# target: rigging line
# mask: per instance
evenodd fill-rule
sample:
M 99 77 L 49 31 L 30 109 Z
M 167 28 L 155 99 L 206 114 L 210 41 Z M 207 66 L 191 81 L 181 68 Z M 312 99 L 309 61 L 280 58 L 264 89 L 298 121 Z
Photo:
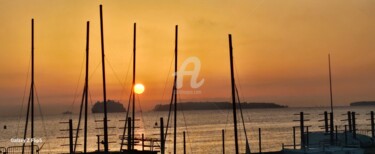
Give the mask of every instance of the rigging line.
M 112 70 L 114 75 L 120 84 L 121 85 L 125 84 L 123 83 L 122 82 L 118 76 L 111 63 L 109 59 L 107 57 L 109 56 L 105 56 L 105 59 L 108 64 L 108 65 L 111 69 Z
M 77 127 L 76 132 L 76 134 L 74 148 L 74 153 L 76 152 L 76 148 L 78 140 L 80 127 L 82 115 L 83 106 L 85 99 L 85 95 L 87 95 L 87 91 L 86 86 L 84 86 L 84 90 L 83 90 L 81 102 L 79 115 Z
M 167 88 L 167 84 L 169 80 L 168 76 L 170 75 L 172 67 L 173 62 L 173 58 L 172 56 L 171 61 L 169 65 L 169 69 L 167 74 L 166 79 L 164 84 L 163 93 L 160 100 L 161 100 L 159 104 L 160 105 L 163 103 L 160 103 L 164 101 L 165 92 Z M 159 115 L 159 111 L 158 114 L 155 118 L 161 117 Z M 156 122 L 158 120 L 157 118 Z
M 127 122 L 130 110 L 130 101 L 132 97 L 132 92 L 133 92 L 132 88 L 134 87 L 131 87 L 129 99 L 128 103 L 128 107 L 126 109 L 126 116 L 124 122 L 125 122 L 124 125 L 123 131 L 121 139 L 120 152 L 122 149 L 124 140 L 126 132 Z M 128 76 L 130 71 L 130 67 L 132 60 L 133 56 L 134 56 L 132 51 L 130 58 L 129 56 L 130 59 L 128 61 L 128 67 L 123 84 L 121 87 L 122 87 L 120 95 L 123 96 L 122 94 L 125 93 L 126 88 L 125 87 L 127 83 Z
M 173 88 L 172 93 L 171 100 L 169 108 L 168 116 L 167 123 L 166 131 L 164 139 L 165 142 L 167 140 L 167 136 L 168 132 L 169 124 L 171 117 L 170 119 L 171 114 L 172 106 L 173 103 L 175 98 L 174 99 L 175 88 Z
M 175 98 L 174 99 L 175 88 L 174 88 L 176 85 L 176 80 L 174 80 L 173 85 L 172 92 L 171 96 L 172 95 L 170 100 L 169 113 L 168 111 L 167 125 L 165 134 L 164 141 L 168 140 L 167 139 L 167 137 L 169 126 L 170 118 L 171 114 L 172 106 L 173 103 Z M 173 61 L 173 59 L 172 59 L 168 75 L 170 72 Z M 175 52 L 174 55 L 176 54 Z M 174 72 L 176 73 L 178 72 Z M 173 74 L 175 75 L 177 74 Z
M 83 70 L 84 61 L 82 61 L 81 70 L 78 80 L 74 95 L 73 103 L 71 104 L 70 109 L 72 112 L 77 96 L 78 98 L 78 93 L 77 95 L 78 91 L 79 85 Z M 89 79 L 91 79 L 94 74 L 99 67 L 100 65 L 100 63 L 98 63 L 94 70 L 91 74 L 90 76 L 89 74 Z M 90 94 L 90 99 L 91 107 L 93 106 L 92 102 L 91 93 Z M 60 120 L 61 122 L 64 118 L 65 120 L 65 115 L 64 114 Z M 70 114 L 69 117 L 72 118 L 72 114 Z M 96 121 L 96 117 L 94 114 L 94 118 Z
M 28 123 L 29 117 L 30 107 L 31 101 L 32 87 L 31 85 L 30 90 L 28 102 L 27 109 L 26 120 L 24 132 L 24 140 L 26 139 L 27 133 Z M 24 153 L 25 141 L 22 146 L 22 153 Z
M 264 2 L 264 0 L 260 0 L 260 1 L 257 6 L 254 7 L 250 12 L 250 14 L 254 13 Z M 236 61 L 234 61 L 235 69 L 237 77 L 239 84 L 239 88 L 242 92 L 241 88 L 242 90 L 242 88 L 239 76 L 238 74 L 239 74 L 236 67 Z M 243 97 L 242 93 L 241 94 Z
M 93 104 L 91 93 L 89 89 L 88 88 L 88 94 L 89 94 L 91 109 L 94 105 Z M 97 114 L 92 113 L 92 114 L 94 118 L 94 121 L 98 120 L 96 119 L 98 119 L 96 115 Z M 95 128 L 99 128 L 98 127 L 96 122 L 93 123 L 95 123 Z M 98 135 L 100 132 L 100 130 L 98 129 L 97 130 Z
M 109 60 L 109 58 L 107 58 L 108 56 L 105 57 L 106 63 L 107 61 L 116 78 L 120 84 L 121 86 L 122 84 L 121 89 L 121 94 L 124 93 L 125 93 L 126 88 L 125 87 L 128 76 L 130 69 L 131 60 L 129 60 L 129 62 L 127 72 L 125 78 L 124 82 L 123 80 L 122 82 L 121 80 L 117 74 L 115 70 Z M 131 55 L 130 59 L 134 56 L 132 53 L 132 57 Z M 123 97 L 123 96 L 124 95 L 120 95 L 120 97 L 122 96 Z M 123 99 L 121 98 L 119 98 L 121 99 Z
M 224 109 L 220 108 L 216 103 L 212 103 L 213 105 L 213 107 L 214 105 L 216 109 L 220 111 L 218 112 L 222 112 L 220 113 L 225 114 Z
M 128 102 L 128 106 L 126 110 L 127 110 L 125 120 L 125 122 L 122 135 L 121 139 L 120 152 L 122 149 L 123 145 L 126 132 L 127 126 L 128 121 L 127 121 L 129 116 L 130 108 L 130 106 L 133 94 L 133 90 L 131 90 L 131 91 Z
M 126 89 L 125 87 L 127 83 L 128 76 L 130 71 L 130 68 L 133 56 L 133 51 L 131 55 L 129 58 L 130 58 L 128 63 L 128 67 L 124 81 L 121 83 L 123 83 L 121 91 L 120 95 L 121 93 L 121 96 L 124 96 L 122 94 L 125 93 Z
M 236 93 L 239 106 L 241 117 L 243 125 L 244 133 L 246 141 L 247 144 L 248 142 L 248 138 L 245 124 L 243 116 L 242 108 L 241 103 L 238 92 L 237 86 L 235 84 L 235 91 Z M 245 145 L 248 146 L 250 145 Z
M 261 0 L 261 2 L 259 2 L 257 6 L 252 9 L 254 10 L 251 10 L 250 14 L 255 12 L 264 2 L 264 0 Z
M 229 119 L 228 118 L 229 118 L 229 114 L 230 112 L 229 111 L 231 110 L 226 110 L 228 112 L 225 113 L 225 110 L 226 109 L 222 109 L 217 106 L 216 103 L 213 103 L 216 108 L 219 109 L 220 112 L 225 115 L 226 114 L 226 118 L 227 116 L 226 120 L 227 119 L 225 125 L 224 126 L 224 130 L 226 130 L 226 127 L 228 123 Z
M 81 71 L 79 75 L 79 76 L 75 90 L 73 97 L 73 101 L 72 102 L 68 108 L 68 111 L 69 109 L 72 113 L 74 105 L 76 100 L 78 96 L 76 95 L 78 95 L 78 91 L 80 83 L 80 82 L 83 72 L 84 61 L 82 61 L 81 67 Z M 66 114 L 68 115 L 63 114 L 61 117 L 60 121 L 64 121 L 62 120 L 65 119 L 65 116 L 69 116 L 71 119 L 72 115 L 73 114 Z
M 240 95 L 237 87 L 237 84 L 235 84 L 235 90 L 237 97 L 240 109 L 241 117 L 243 125 L 245 138 L 246 140 L 246 146 L 250 148 L 248 144 L 249 142 L 248 143 L 248 138 L 246 129 L 243 115 L 241 103 L 240 99 Z M 237 64 L 235 60 L 234 64 L 234 68 L 236 72 L 237 82 L 238 80 L 240 90 L 242 91 L 241 81 L 239 77 L 238 69 L 237 68 Z M 241 93 L 243 99 L 244 99 L 244 95 Z
M 143 119 L 144 121 L 143 115 L 143 111 L 141 106 L 140 99 L 139 95 L 137 95 L 138 100 L 137 98 L 138 102 L 140 111 L 142 121 L 144 124 L 144 122 Z
M 237 76 L 238 82 L 240 85 L 240 90 L 241 88 L 241 84 L 240 80 L 238 76 L 239 76 L 238 73 L 236 65 L 236 61 L 234 59 L 234 68 L 236 72 L 235 75 Z M 226 132 L 226 127 L 227 127 L 229 119 L 229 113 L 230 113 L 228 109 L 227 114 L 227 119 L 226 124 L 224 129 Z M 238 94 L 237 93 L 238 100 L 239 98 Z M 236 83 L 235 86 L 236 88 Z M 238 91 L 236 92 L 238 93 Z
M 237 84 L 235 84 L 235 90 L 239 105 L 241 114 L 241 118 L 243 123 L 244 129 L 244 133 L 246 138 L 246 142 L 248 142 L 247 134 L 244 121 L 243 116 L 241 105 L 239 92 L 237 88 Z M 240 90 L 242 91 L 241 80 L 240 80 L 238 71 L 237 67 L 237 63 L 238 62 L 234 61 L 234 69 L 236 73 L 235 74 L 236 78 L 237 76 L 237 80 L 236 80 L 239 85 Z M 242 98 L 244 99 L 244 95 L 241 93 Z
M 184 122 L 186 133 L 187 139 L 188 137 L 188 142 L 191 143 L 192 143 L 189 136 L 189 133 L 187 125 L 185 116 L 184 112 L 183 105 L 181 105 L 181 110 Z M 179 97 L 178 98 L 179 102 L 182 102 L 182 98 L 179 93 L 178 95 Z M 193 152 L 193 150 L 191 144 L 189 144 L 190 150 L 192 154 Z
M 234 62 L 234 68 L 236 73 L 235 74 L 235 75 L 237 78 L 236 82 L 237 80 L 238 82 L 240 91 L 243 91 L 242 88 L 241 84 L 242 86 L 241 81 L 239 77 L 240 76 L 237 69 L 237 64 L 235 60 Z M 239 94 L 243 97 L 241 98 L 244 99 L 244 96 L 242 92 Z M 235 86 L 237 87 L 237 83 Z M 236 96 L 239 97 L 239 96 L 240 95 Z
M 43 130 L 45 134 L 44 134 L 46 138 L 45 144 L 46 142 L 47 144 L 47 140 L 49 140 L 47 131 L 45 122 L 44 117 L 41 106 L 39 99 L 38 93 L 37 90 L 35 83 L 34 84 L 34 88 L 36 97 L 39 110 L 40 114 L 42 120 Z M 48 144 L 49 151 L 51 151 L 51 147 L 49 141 Z M 41 150 L 41 149 L 42 148 L 38 149 Z
M 137 98 L 138 101 L 140 112 L 141 117 L 140 115 L 141 120 L 140 121 L 142 122 L 140 126 L 139 125 L 140 129 L 142 125 L 143 129 L 143 134 L 146 134 L 146 130 L 144 125 L 145 121 L 144 123 L 143 111 L 141 106 L 140 99 L 139 95 L 137 95 L 138 100 Z M 142 142 L 144 142 L 143 140 Z
M 227 129 L 226 129 L 228 125 L 229 121 L 229 117 L 230 111 L 231 110 L 227 109 L 227 114 L 226 123 L 224 127 L 224 129 L 225 133 Z
M 26 91 L 28 83 L 29 73 L 31 66 L 30 68 L 31 63 L 29 59 L 29 65 L 27 71 L 26 77 L 26 81 L 25 83 L 23 95 L 22 99 L 21 108 L 19 114 L 17 128 L 16 133 L 17 138 L 18 136 L 18 135 L 20 124 L 21 119 L 23 110 L 23 107 L 26 95 Z
M 81 65 L 81 69 L 77 84 L 74 95 L 73 103 L 71 104 L 70 108 L 73 109 L 73 107 L 78 96 L 77 97 L 78 93 L 78 90 L 80 83 L 83 72 L 84 60 L 83 60 Z
M 91 74 L 90 76 L 89 74 L 89 79 L 91 79 L 96 72 L 98 68 L 99 68 L 101 63 L 99 62 L 94 69 L 94 70 Z

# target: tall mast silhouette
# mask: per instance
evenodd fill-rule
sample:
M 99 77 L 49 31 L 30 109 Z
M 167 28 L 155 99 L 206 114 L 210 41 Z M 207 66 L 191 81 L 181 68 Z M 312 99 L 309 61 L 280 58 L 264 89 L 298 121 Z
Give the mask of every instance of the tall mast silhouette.
M 102 6 L 101 4 L 100 6 L 100 19 L 101 37 L 101 42 L 102 60 L 102 67 L 103 85 L 103 95 L 104 113 L 104 117 L 103 121 L 104 129 L 104 149 L 107 154 L 108 152 L 108 134 L 107 117 L 107 109 L 106 86 L 105 68 L 105 62 L 104 45 L 104 36 L 103 23 Z
M 34 19 L 32 19 L 32 42 L 31 46 L 32 58 L 32 70 L 31 89 L 31 153 L 33 154 L 34 152 L 34 140 L 33 142 L 34 136 L 34 87 L 35 89 L 34 82 Z
M 31 118 L 31 139 L 35 138 L 34 137 L 34 19 L 32 19 L 31 22 L 31 81 L 30 90 L 27 108 L 26 120 L 24 132 L 24 140 L 26 140 L 27 136 L 27 132 L 29 120 L 29 114 Z M 31 140 L 31 154 L 33 154 L 34 148 L 34 142 L 35 141 Z M 24 153 L 26 143 L 24 142 L 22 146 L 22 153 Z M 31 114 L 30 112 L 31 109 Z
M 136 66 L 136 23 L 134 23 L 133 38 L 133 73 L 132 90 L 134 91 L 135 82 Z M 132 145 L 131 147 L 134 151 L 135 135 L 135 92 L 132 92 L 132 110 L 132 127 L 130 128 L 129 129 L 133 130 L 131 131 L 132 143 L 127 143 Z
M 335 143 L 333 143 L 334 141 L 334 122 L 333 117 L 334 119 L 333 104 L 333 100 L 332 83 L 331 66 L 330 54 L 328 54 L 328 58 L 329 72 L 329 76 L 330 92 L 330 107 L 331 111 L 330 118 L 330 140 L 332 145 Z
M 174 154 L 176 154 L 177 132 L 177 90 L 176 86 L 177 82 L 177 78 L 178 72 L 177 74 L 178 54 L 178 25 L 176 25 L 175 28 L 175 68 L 174 85 L 173 89 L 174 101 L 174 142 L 173 146 Z
M 238 135 L 237 128 L 236 105 L 236 97 L 235 82 L 234 78 L 233 61 L 233 55 L 232 38 L 230 33 L 229 35 L 229 44 L 230 56 L 230 60 L 231 78 L 231 82 L 232 100 L 233 115 L 234 123 L 234 132 L 235 144 L 235 148 L 236 154 L 240 153 L 239 152 L 238 145 Z
M 88 106 L 88 80 L 89 62 L 89 33 L 90 23 L 91 22 L 87 21 L 87 28 L 86 45 L 86 64 L 85 81 L 85 108 L 84 125 L 84 153 L 88 152 L 87 151 L 87 130 Z

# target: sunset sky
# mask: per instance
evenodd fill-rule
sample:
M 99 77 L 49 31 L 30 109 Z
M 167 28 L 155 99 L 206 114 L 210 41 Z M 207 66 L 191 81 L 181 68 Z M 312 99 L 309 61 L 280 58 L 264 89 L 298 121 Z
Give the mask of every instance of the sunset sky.
M 35 81 L 37 92 L 42 108 L 48 113 L 59 113 L 70 109 L 71 103 L 78 107 L 83 88 L 85 51 L 86 22 L 90 20 L 90 76 L 89 87 L 93 103 L 102 99 L 102 94 L 99 6 L 103 4 L 108 98 L 126 103 L 131 89 L 133 23 L 137 22 L 137 67 L 136 82 L 145 84 L 146 91 L 138 96 L 143 110 L 151 110 L 155 104 L 168 104 L 172 90 L 174 47 L 174 27 L 179 24 L 179 63 L 179 67 L 188 58 L 194 56 L 200 60 L 201 68 L 197 81 L 204 79 L 203 85 L 197 89 L 190 88 L 190 77 L 184 77 L 184 86 L 181 90 L 187 91 L 196 90 L 201 94 L 180 94 L 180 101 L 230 101 L 230 79 L 228 34 L 232 34 L 233 39 L 236 82 L 240 92 L 241 100 L 249 102 L 273 102 L 294 107 L 305 106 L 329 106 L 328 53 L 331 53 L 334 105 L 342 106 L 354 101 L 375 100 L 375 0 L 237 0 L 233 1 L 223 0 L 113 0 L 107 1 L 85 0 L 76 1 L 72 0 L 0 0 L 0 115 L 15 115 L 21 107 L 26 85 L 25 107 L 30 84 L 31 19 L 35 18 Z M 192 69 L 194 65 L 189 65 L 188 69 Z

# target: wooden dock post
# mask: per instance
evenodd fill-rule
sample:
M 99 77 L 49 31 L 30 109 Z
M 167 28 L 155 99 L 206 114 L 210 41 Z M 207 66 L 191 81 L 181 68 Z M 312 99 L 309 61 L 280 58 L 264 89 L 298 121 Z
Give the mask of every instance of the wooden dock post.
M 183 150 L 184 152 L 182 153 L 186 154 L 186 138 L 185 134 L 186 134 L 184 130 L 183 133 Z
M 352 112 L 352 125 L 353 131 L 352 129 L 353 133 L 353 138 L 356 139 L 356 123 L 355 112 Z
M 145 142 L 144 138 L 144 134 L 142 132 L 142 151 L 144 151 L 144 140 Z
M 223 128 L 222 130 L 222 146 L 223 154 L 225 154 L 225 132 Z
M 293 127 L 293 148 L 296 149 L 296 127 Z
M 128 131 L 127 146 L 127 150 L 131 150 L 132 145 L 131 141 L 132 143 L 132 133 L 131 135 L 132 131 L 131 132 L 132 128 L 132 123 L 131 119 L 132 121 L 131 117 L 128 117 L 128 122 L 127 120 L 128 124 Z
M 351 111 L 348 111 L 347 114 L 348 118 L 348 122 L 349 132 L 352 132 L 352 127 L 353 129 L 352 124 Z
M 372 142 L 374 146 L 375 133 L 375 129 L 374 126 L 375 128 L 374 123 L 374 111 L 371 111 L 370 113 L 371 119 L 370 117 L 371 123 L 371 132 Z
M 306 126 L 306 144 L 308 148 L 309 146 L 309 126 Z
M 70 153 L 74 153 L 73 150 L 73 128 L 72 119 L 69 119 L 69 147 Z
M 335 134 L 336 144 L 338 141 L 338 127 L 339 126 L 335 125 Z
M 97 137 L 97 150 L 99 153 L 100 149 L 100 135 L 96 135 Z
M 301 148 L 304 149 L 305 148 L 305 144 L 304 129 L 304 113 L 302 112 L 300 112 L 300 132 L 301 136 L 300 134 L 301 142 Z
M 161 144 L 160 142 L 161 146 L 160 148 L 161 150 L 161 154 L 165 154 L 165 148 L 164 133 L 164 126 L 163 117 L 161 117 L 160 120 L 160 140 Z
M 330 114 L 330 139 L 331 145 L 334 145 L 334 121 L 333 123 L 334 119 L 334 116 L 332 111 Z
M 262 149 L 261 151 L 262 147 L 261 136 L 261 128 L 258 128 L 259 134 L 259 153 L 262 153 Z
M 328 133 L 328 114 L 326 110 L 324 113 L 324 122 L 325 126 L 324 124 L 325 132 L 326 133 Z
M 345 145 L 347 145 L 347 125 L 345 125 L 344 136 L 345 134 Z

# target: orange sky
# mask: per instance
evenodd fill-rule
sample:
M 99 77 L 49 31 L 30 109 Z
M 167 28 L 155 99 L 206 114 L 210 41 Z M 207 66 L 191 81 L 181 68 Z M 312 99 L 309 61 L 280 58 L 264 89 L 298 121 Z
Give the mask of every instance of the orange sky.
M 374 100 L 375 82 L 375 47 L 374 43 L 375 37 L 375 0 L 309 0 L 305 1 L 293 0 L 280 1 L 276 0 L 256 0 L 236 1 L 214 0 L 188 0 L 182 1 L 168 0 L 154 1 L 150 0 L 128 1 L 117 0 L 105 1 L 83 0 L 79 1 L 37 0 L 30 1 L 12 0 L 1 0 L 0 5 L 0 113 L 11 114 L 11 110 L 20 108 L 25 88 L 29 86 L 30 79 L 27 80 L 30 60 L 31 17 L 35 19 L 35 82 L 41 104 L 51 112 L 58 112 L 69 109 L 68 105 L 73 104 L 74 98 L 77 106 L 83 85 L 83 69 L 85 46 L 86 20 L 91 21 L 90 42 L 90 90 L 93 101 L 102 100 L 101 77 L 100 54 L 99 4 L 103 4 L 108 98 L 125 102 L 129 94 L 131 78 L 132 34 L 133 23 L 137 21 L 137 81 L 145 84 L 146 90 L 140 97 L 143 108 L 147 110 L 160 103 L 167 103 L 170 97 L 173 75 L 169 70 L 172 66 L 174 43 L 174 25 L 179 24 L 179 66 L 186 58 L 194 56 L 201 60 L 201 69 L 198 80 L 205 79 L 204 84 L 198 89 L 203 94 L 191 95 L 180 95 L 181 101 L 197 100 L 202 101 L 230 101 L 230 87 L 228 41 L 228 33 L 233 34 L 234 56 L 237 71 L 236 78 L 242 99 L 246 101 L 268 101 L 293 106 L 328 106 L 329 100 L 327 54 L 331 53 L 332 57 L 334 105 L 348 105 L 351 101 Z M 185 85 L 190 84 L 187 77 Z

